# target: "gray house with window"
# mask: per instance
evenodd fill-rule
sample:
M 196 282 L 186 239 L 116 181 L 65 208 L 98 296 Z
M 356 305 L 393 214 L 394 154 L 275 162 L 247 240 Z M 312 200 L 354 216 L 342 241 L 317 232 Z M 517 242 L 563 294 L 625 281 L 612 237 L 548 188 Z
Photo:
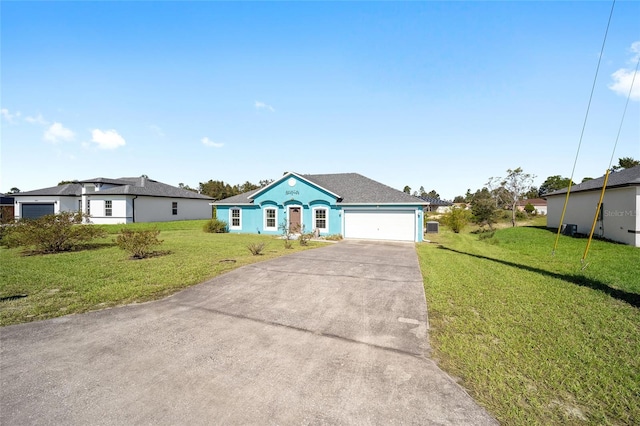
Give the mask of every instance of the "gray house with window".
M 212 210 L 209 204 L 213 199 L 207 196 L 159 182 L 145 177 L 115 179 L 99 178 L 84 180 L 57 186 L 14 194 L 14 207 L 16 219 L 36 218 L 48 214 L 53 214 L 65 211 L 81 211 L 89 215 L 94 224 L 111 224 L 141 222 L 157 222 L 211 218 Z

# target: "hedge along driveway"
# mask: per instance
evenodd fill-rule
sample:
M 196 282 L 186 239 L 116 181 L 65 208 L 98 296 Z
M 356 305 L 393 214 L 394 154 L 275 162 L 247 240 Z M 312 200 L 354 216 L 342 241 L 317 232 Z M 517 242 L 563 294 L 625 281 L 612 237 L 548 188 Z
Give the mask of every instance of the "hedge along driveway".
M 202 231 L 203 221 L 186 221 L 155 224 L 135 224 L 126 226 L 133 229 L 149 229 L 157 226 L 161 231 L 159 238 L 165 242 L 157 248 L 161 254 L 148 259 L 132 260 L 112 242 L 121 226 L 103 227 L 112 234 L 107 238 L 98 241 L 89 249 L 73 252 L 43 255 L 24 256 L 19 249 L 0 248 L 0 296 L 2 307 L 0 311 L 0 325 L 5 325 L 38 320 L 125 304 L 157 299 L 240 266 L 315 247 L 322 244 L 312 242 L 306 248 L 295 242 L 292 249 L 286 250 L 282 241 L 270 236 L 230 234 L 210 234 Z M 253 256 L 247 248 L 248 243 L 267 243 L 262 256 Z

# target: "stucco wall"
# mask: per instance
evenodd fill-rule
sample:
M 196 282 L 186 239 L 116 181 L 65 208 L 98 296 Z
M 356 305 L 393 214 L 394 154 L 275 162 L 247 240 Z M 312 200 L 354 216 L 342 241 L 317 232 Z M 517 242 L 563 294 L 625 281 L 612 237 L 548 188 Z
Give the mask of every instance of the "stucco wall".
M 133 220 L 133 212 L 131 208 L 131 200 L 132 196 L 127 196 L 126 200 L 119 196 L 102 196 L 98 195 L 98 192 L 93 192 L 90 197 L 87 197 L 90 201 L 91 222 L 97 224 L 116 224 L 131 223 Z M 108 199 L 112 202 L 112 212 L 111 216 L 106 216 L 105 203 Z
M 219 219 L 231 224 L 230 212 L 233 207 L 241 208 L 242 212 L 241 223 L 241 229 L 230 229 L 230 232 L 259 233 L 275 235 L 283 233 L 280 229 L 272 230 L 265 230 L 264 208 L 276 208 L 276 222 L 278 227 L 285 222 L 288 222 L 288 213 L 290 205 L 302 207 L 301 221 L 306 233 L 314 231 L 313 214 L 313 209 L 323 207 L 328 209 L 328 231 L 321 232 L 322 235 L 337 234 L 341 233 L 340 209 L 335 206 L 336 197 L 302 180 L 292 177 L 294 185 L 290 185 L 290 179 L 286 179 L 271 187 L 254 198 L 254 204 L 249 206 L 245 205 L 234 205 L 217 206 L 217 215 Z
M 640 187 L 626 187 L 622 188 L 615 188 L 606 190 L 603 205 L 602 219 L 597 222 L 594 235 L 631 245 L 640 246 L 640 235 L 635 232 L 640 230 L 640 222 L 638 209 L 640 208 Z M 578 233 L 586 234 L 590 232 L 600 195 L 599 191 L 571 193 L 563 222 L 569 224 L 576 224 Z M 558 196 L 547 197 L 548 206 L 547 226 L 551 228 L 558 228 L 566 195 L 562 194 Z
M 210 219 L 212 216 L 212 207 L 208 204 L 212 201 L 206 199 L 200 200 L 195 199 L 173 198 L 149 197 L 139 196 L 133 201 L 135 204 L 135 222 L 157 222 L 202 219 Z M 172 202 L 178 202 L 178 211 L 177 215 L 172 215 Z
M 14 195 L 14 211 L 16 220 L 21 218 L 22 210 L 22 204 L 42 203 L 43 204 L 54 203 L 54 213 L 56 214 L 62 211 L 78 211 L 79 207 L 78 201 L 80 197 L 56 196 L 36 196 L 32 197 L 26 196 L 20 196 Z

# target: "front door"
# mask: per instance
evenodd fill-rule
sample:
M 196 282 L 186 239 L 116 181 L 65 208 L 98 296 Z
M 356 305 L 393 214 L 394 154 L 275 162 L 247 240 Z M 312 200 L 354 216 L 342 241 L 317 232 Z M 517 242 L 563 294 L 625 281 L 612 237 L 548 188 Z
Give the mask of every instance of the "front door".
M 295 233 L 301 233 L 301 207 L 289 207 L 289 228 L 290 232 Z

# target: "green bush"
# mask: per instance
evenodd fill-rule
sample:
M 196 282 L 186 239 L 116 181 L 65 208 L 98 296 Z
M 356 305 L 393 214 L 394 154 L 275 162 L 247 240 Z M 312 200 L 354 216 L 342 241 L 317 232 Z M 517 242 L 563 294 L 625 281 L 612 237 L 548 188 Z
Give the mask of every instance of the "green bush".
M 228 227 L 227 223 L 221 220 L 215 218 L 206 222 L 203 228 L 203 232 L 214 233 L 228 233 Z
M 333 234 L 329 235 L 326 235 L 328 236 L 324 237 L 325 240 L 334 241 L 339 241 L 343 239 L 342 235 L 340 234 Z
M 262 252 L 266 246 L 266 243 L 263 242 L 259 243 L 252 243 L 247 245 L 247 248 L 254 256 L 263 254 L 262 253 Z
M 535 210 L 535 208 L 531 203 L 527 203 L 524 208 L 524 211 L 528 213 L 528 214 L 532 214 Z
M 118 247 L 128 252 L 132 258 L 141 259 L 149 256 L 153 254 L 152 247 L 159 245 L 164 241 L 158 239 L 161 230 L 155 229 L 134 231 L 134 230 L 123 228 L 120 233 L 114 241 Z
M 440 222 L 451 229 L 454 233 L 458 233 L 466 226 L 469 221 L 470 217 L 470 213 L 466 210 L 455 206 L 453 206 L 449 212 L 442 216 Z
M 46 215 L 37 219 L 21 220 L 4 231 L 3 243 L 10 247 L 24 247 L 36 253 L 53 253 L 73 250 L 92 240 L 106 235 L 105 230 L 90 224 L 82 224 L 83 220 L 88 219 L 88 216 L 78 212 L 63 212 L 53 215 Z

